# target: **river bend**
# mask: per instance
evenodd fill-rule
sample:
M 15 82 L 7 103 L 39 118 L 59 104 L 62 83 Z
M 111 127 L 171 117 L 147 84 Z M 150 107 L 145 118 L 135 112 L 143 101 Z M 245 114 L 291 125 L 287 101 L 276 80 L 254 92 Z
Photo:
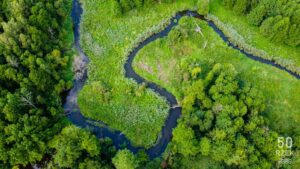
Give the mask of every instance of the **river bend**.
M 169 114 L 162 129 L 161 134 L 155 145 L 154 145 L 148 149 L 144 149 L 143 147 L 137 147 L 133 146 L 128 138 L 119 131 L 112 129 L 107 125 L 101 121 L 97 121 L 84 117 L 81 113 L 77 103 L 78 94 L 83 87 L 85 82 L 87 79 L 87 72 L 85 71 L 83 76 L 79 79 L 74 80 L 74 86 L 69 92 L 63 107 L 68 118 L 74 125 L 91 130 L 98 138 L 103 138 L 108 137 L 112 140 L 117 149 L 126 148 L 135 153 L 140 150 L 145 150 L 149 157 L 152 159 L 161 155 L 165 150 L 172 137 L 172 129 L 176 127 L 177 121 L 180 117 L 181 113 L 181 107 L 175 106 L 178 104 L 174 95 L 165 89 L 152 82 L 147 81 L 136 73 L 132 67 L 132 63 L 136 55 L 143 47 L 159 38 L 167 36 L 174 26 L 176 26 L 181 17 L 186 16 L 194 17 L 203 20 L 207 21 L 209 26 L 230 46 L 235 49 L 238 50 L 246 56 L 252 59 L 275 67 L 287 72 L 298 79 L 300 79 L 300 76 L 273 62 L 248 53 L 231 43 L 221 30 L 211 21 L 206 20 L 204 17 L 193 11 L 183 11 L 178 13 L 170 19 L 170 24 L 166 26 L 166 28 L 159 32 L 149 37 L 132 50 L 124 66 L 125 70 L 125 77 L 134 79 L 139 84 L 146 83 L 148 88 L 149 88 L 163 97 L 167 100 L 170 106 Z M 80 26 L 81 16 L 83 11 L 78 0 L 73 0 L 72 12 L 71 15 L 73 23 L 74 33 L 74 38 L 75 40 L 74 45 L 80 56 L 83 62 L 87 65 L 89 61 L 88 57 L 84 53 L 80 45 Z

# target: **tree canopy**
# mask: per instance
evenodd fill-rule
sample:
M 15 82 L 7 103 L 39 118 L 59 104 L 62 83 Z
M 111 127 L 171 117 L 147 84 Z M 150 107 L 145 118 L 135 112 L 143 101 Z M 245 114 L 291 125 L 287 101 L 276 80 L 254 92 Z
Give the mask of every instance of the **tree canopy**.
M 72 168 L 77 169 L 75 168 L 82 169 L 89 168 L 93 169 L 108 168 L 112 168 L 111 163 L 111 159 L 115 152 L 114 148 L 109 140 L 103 140 L 101 141 L 97 139 L 95 135 L 93 135 L 89 132 L 83 129 L 78 128 L 74 126 L 68 126 L 63 129 L 61 133 L 53 138 L 49 144 L 49 146 L 55 150 L 55 152 L 53 155 L 53 161 L 47 166 L 57 166 L 60 168 Z
M 262 1 L 254 0 L 223 0 L 223 4 L 237 13 L 246 16 L 249 21 L 249 23 L 260 27 L 261 33 L 271 40 L 276 42 L 280 42 L 292 46 L 300 46 L 300 0 L 279 0 L 275 1 L 271 0 L 260 0 Z
M 129 150 L 125 149 L 124 150 L 118 151 L 118 152 L 114 158 L 112 159 L 113 163 L 117 169 L 133 169 L 137 168 L 138 164 L 138 162 L 136 158 Z
M 70 12 L 71 2 L 64 0 L 56 0 L 42 1 L 34 0 L 30 1 L 24 0 L 16 0 L 12 1 L 2 0 L 0 2 L 0 103 L 0 168 L 4 168 L 17 165 L 26 165 L 41 160 L 48 148 L 47 143 L 61 128 L 61 115 L 63 111 L 61 105 L 61 100 L 60 96 L 61 92 L 69 88 L 71 84 L 71 78 L 67 76 L 69 69 L 71 44 L 67 39 L 66 23 Z
M 180 121 L 178 126 L 173 130 L 172 151 L 177 158 L 181 156 L 182 159 L 191 158 L 199 155 L 204 156 L 208 156 L 216 161 L 222 162 L 231 167 L 246 168 L 248 167 L 253 168 L 261 167 L 262 168 L 270 168 L 280 157 L 275 154 L 277 146 L 277 140 L 278 134 L 268 128 L 262 115 L 265 108 L 265 100 L 261 92 L 251 85 L 239 80 L 237 72 L 233 66 L 229 64 L 222 65 L 217 63 L 204 77 L 195 79 L 191 87 L 186 90 L 185 97 L 183 101 L 183 117 Z

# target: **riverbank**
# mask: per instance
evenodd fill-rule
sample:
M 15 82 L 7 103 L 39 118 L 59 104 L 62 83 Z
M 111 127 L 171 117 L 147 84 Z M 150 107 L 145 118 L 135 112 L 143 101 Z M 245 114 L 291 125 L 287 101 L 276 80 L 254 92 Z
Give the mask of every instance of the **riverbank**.
M 110 103 L 116 103 L 111 101 L 114 99 L 112 96 L 112 91 L 119 92 L 118 94 L 124 97 L 124 93 L 115 88 L 107 82 L 113 79 L 105 79 L 108 81 L 93 81 L 94 79 L 90 79 L 90 76 L 94 77 L 93 71 L 89 73 L 89 79 L 87 82 L 88 86 L 92 84 L 92 90 L 88 91 L 85 86 L 80 93 L 79 97 L 79 106 L 71 101 L 76 100 L 77 96 L 73 99 L 69 99 L 69 104 L 73 104 L 69 108 L 65 107 L 66 110 L 70 113 L 68 117 L 70 118 L 72 122 L 82 127 L 89 127 L 95 132 L 98 137 L 108 137 L 112 138 L 116 146 L 120 148 L 123 142 L 127 143 L 126 147 L 136 153 L 138 149 L 141 149 L 131 137 L 125 131 L 119 132 L 118 130 L 122 131 L 122 130 L 117 128 L 112 124 L 108 123 L 103 120 L 99 118 L 98 113 L 104 113 L 109 120 L 116 120 L 110 115 L 115 115 L 110 112 L 115 109 L 110 109 L 111 107 L 107 106 L 106 109 L 110 111 L 105 112 L 105 109 L 102 109 L 103 105 Z M 135 97 L 139 99 L 134 101 L 141 101 L 142 106 L 146 106 L 144 100 L 139 100 L 141 95 L 145 94 L 153 94 L 159 99 L 163 99 L 157 95 L 164 96 L 166 101 L 168 101 L 170 106 L 177 106 L 177 102 L 175 97 L 171 93 L 152 82 L 146 81 L 140 76 L 134 72 L 131 65 L 136 55 L 142 48 L 147 47 L 152 45 L 154 43 L 148 44 L 153 41 L 159 38 L 167 36 L 170 31 L 177 25 L 182 15 L 187 15 L 197 17 L 203 20 L 203 17 L 196 14 L 188 11 L 184 12 L 180 12 L 175 15 L 164 29 L 156 34 L 145 39 L 131 51 L 127 59 L 128 59 L 125 65 L 125 73 L 126 77 L 133 78 L 135 81 L 131 81 L 132 85 L 136 85 L 135 82 L 142 84 L 136 88 L 131 88 L 131 92 L 134 91 L 134 93 L 128 93 L 128 91 L 124 92 L 130 96 L 128 97 Z M 162 133 L 157 142 L 152 146 L 148 140 L 147 144 L 149 145 L 144 146 L 147 150 L 148 154 L 152 157 L 157 157 L 163 152 L 171 138 L 172 133 L 172 129 L 176 126 L 180 113 L 180 108 L 175 108 L 170 110 L 169 116 L 166 121 L 162 122 L 164 126 L 162 130 L 155 133 Z M 236 63 L 239 63 L 245 60 L 248 62 L 240 52 L 247 55 L 248 57 L 257 61 L 261 61 L 254 58 L 255 56 L 246 53 L 246 52 L 234 47 L 233 49 L 227 46 L 222 40 L 227 41 L 227 40 L 223 33 L 217 29 L 215 25 L 211 22 L 209 22 L 209 26 L 213 28 L 210 34 L 212 34 L 213 40 L 219 43 L 217 46 L 226 48 L 226 50 L 235 52 L 234 54 L 240 57 Z M 213 52 L 216 52 L 215 48 L 216 46 L 210 47 L 213 51 L 208 56 L 213 57 L 211 56 L 217 57 L 212 61 L 218 61 L 223 59 L 217 58 L 225 55 L 224 51 L 220 50 L 219 53 L 214 54 L 220 54 L 220 56 L 213 55 Z M 73 91 L 76 95 L 80 91 L 82 87 L 86 80 L 84 79 L 78 81 L 79 87 L 76 88 L 76 84 Z M 270 69 L 270 74 L 278 71 L 279 76 L 287 76 L 287 73 L 281 72 L 283 71 L 275 68 L 277 67 L 273 67 Z M 265 71 L 264 68 L 257 68 L 257 62 L 251 61 L 250 66 L 252 66 L 251 71 L 254 65 L 256 73 L 258 72 Z M 86 121 L 94 121 L 91 119 L 100 120 L 104 122 L 101 126 L 94 125 Z M 154 103 L 151 103 L 152 108 L 161 113 L 162 108 L 158 106 Z M 89 111 L 87 117 L 91 118 L 89 119 L 84 118 L 81 113 L 86 114 L 83 110 L 91 110 Z M 200 25 L 208 30 L 208 25 L 203 21 L 201 21 Z M 126 119 L 118 117 L 118 121 L 131 120 L 133 119 L 126 118 Z M 133 133 L 136 137 L 140 136 L 136 129 L 135 129 Z M 244 71 L 250 67 L 248 66 L 247 68 L 247 63 L 244 64 L 246 65 L 241 67 Z M 79 32 L 76 39 L 77 40 L 75 44 L 79 44 Z M 91 104 L 91 102 L 95 102 L 100 101 L 99 105 L 95 104 Z M 149 134 L 149 127 L 148 130 L 140 134 Z M 76 17 L 80 17 L 80 13 L 79 16 L 75 16 L 75 20 L 76 21 L 81 20 Z M 123 108 L 122 112 L 130 113 L 130 112 Z M 267 70 L 267 72 L 260 78 L 265 78 L 265 74 L 269 74 Z M 252 72 L 249 76 L 253 76 L 257 78 Z M 132 124 L 128 124 L 127 129 L 132 126 Z M 158 126 L 150 126 L 152 130 L 152 127 L 159 128 Z M 199 42 L 195 42 L 194 45 L 198 45 Z M 102 57 L 97 59 L 104 61 Z M 168 111 L 167 106 L 163 109 Z M 133 103 L 138 104 L 134 106 L 139 106 L 138 102 Z M 80 45 L 78 45 L 80 52 L 81 50 Z M 153 90 L 146 90 L 147 87 Z M 77 23 L 77 28 L 79 31 L 79 26 Z M 102 71 L 109 71 L 107 70 L 99 69 Z M 118 129 L 116 130 L 110 130 L 113 128 Z M 90 70 L 89 71 L 93 70 L 90 65 Z M 230 58 L 226 58 L 226 60 L 230 60 Z M 95 93 L 99 93 L 99 95 L 95 95 Z M 140 118 L 144 116 L 140 117 L 136 116 L 134 117 Z M 260 62 L 265 63 L 264 60 Z M 113 84 L 117 85 L 115 81 Z M 80 99 L 86 98 L 84 100 L 80 100 Z M 148 113 L 147 111 L 142 113 Z M 158 94 L 153 93 L 157 92 Z M 116 111 L 120 111 L 120 109 Z M 220 35 L 222 38 L 221 40 Z M 75 28 L 76 31 L 76 25 Z
M 275 43 L 269 40 L 263 36 L 257 26 L 250 25 L 245 16 L 239 16 L 232 11 L 226 8 L 221 4 L 220 0 L 212 0 L 211 3 L 210 14 L 214 20 L 220 22 L 223 26 L 222 30 L 227 32 L 227 37 L 230 33 L 231 38 L 235 40 L 235 42 L 248 50 L 251 50 L 256 55 L 260 56 L 269 60 L 272 60 L 292 71 L 300 74 L 300 47 L 293 47 L 280 43 Z
M 86 85 L 80 93 L 78 100 L 82 113 L 87 117 L 97 120 L 103 121 L 111 127 L 120 131 L 130 139 L 135 146 L 151 147 L 156 141 L 160 133 L 169 113 L 169 106 L 166 100 L 161 97 L 156 93 L 148 89 L 144 86 L 137 85 L 135 81 L 125 77 L 124 65 L 127 58 L 128 50 L 134 41 L 145 32 L 147 32 L 155 26 L 160 24 L 164 20 L 169 20 L 176 12 L 184 9 L 193 8 L 195 4 L 191 2 L 184 2 L 168 4 L 160 4 L 140 10 L 133 10 L 127 13 L 123 16 L 117 17 L 110 16 L 110 2 L 100 3 L 89 0 L 84 0 L 83 5 L 84 11 L 82 16 L 81 39 L 81 44 L 85 54 L 90 58 L 90 63 L 88 67 L 89 73 L 89 78 Z M 95 93 L 103 93 L 103 94 L 95 97 Z M 104 14 L 109 15 L 100 15 L 99 11 Z

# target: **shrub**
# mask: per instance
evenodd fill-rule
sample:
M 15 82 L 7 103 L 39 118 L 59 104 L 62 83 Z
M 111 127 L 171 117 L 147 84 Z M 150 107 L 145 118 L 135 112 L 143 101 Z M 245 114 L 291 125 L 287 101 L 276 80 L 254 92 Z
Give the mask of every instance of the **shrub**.
M 209 11 L 209 0 L 198 0 L 197 7 L 198 5 L 198 13 L 202 15 L 207 15 Z

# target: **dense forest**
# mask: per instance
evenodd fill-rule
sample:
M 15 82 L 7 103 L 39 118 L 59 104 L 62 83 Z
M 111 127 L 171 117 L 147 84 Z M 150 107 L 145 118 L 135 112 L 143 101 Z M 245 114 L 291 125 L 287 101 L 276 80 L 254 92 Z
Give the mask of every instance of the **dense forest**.
M 243 15 L 248 18 L 249 23 L 260 27 L 260 31 L 268 38 L 273 41 L 287 44 L 291 46 L 300 46 L 300 0 L 276 0 L 278 1 L 270 0 L 223 0 L 224 5 L 230 9 L 234 11 L 239 15 Z
M 8 168 L 19 165 L 23 166 L 40 161 L 49 150 L 47 144 L 50 139 L 62 129 L 62 116 L 63 112 L 61 98 L 61 93 L 71 87 L 70 67 L 71 57 L 71 42 L 67 42 L 67 37 L 70 32 L 66 28 L 66 22 L 69 18 L 71 3 L 67 0 L 54 0 L 48 1 L 30 0 L 17 0 L 13 1 L 5 0 L 1 0 L 0 3 L 0 67 L 0 168 Z
M 279 158 L 275 153 L 278 134 L 270 129 L 264 121 L 262 114 L 265 108 L 265 100 L 261 92 L 249 84 L 238 80 L 238 73 L 232 65 L 226 65 L 216 64 L 204 77 L 195 79 L 190 87 L 186 91 L 185 97 L 183 101 L 183 117 L 178 126 L 173 132 L 174 135 L 172 145 L 172 157 L 173 161 L 179 161 L 176 168 L 180 168 L 180 161 L 194 157 L 198 155 L 211 157 L 213 160 L 224 163 L 228 166 L 242 168 L 270 168 Z

